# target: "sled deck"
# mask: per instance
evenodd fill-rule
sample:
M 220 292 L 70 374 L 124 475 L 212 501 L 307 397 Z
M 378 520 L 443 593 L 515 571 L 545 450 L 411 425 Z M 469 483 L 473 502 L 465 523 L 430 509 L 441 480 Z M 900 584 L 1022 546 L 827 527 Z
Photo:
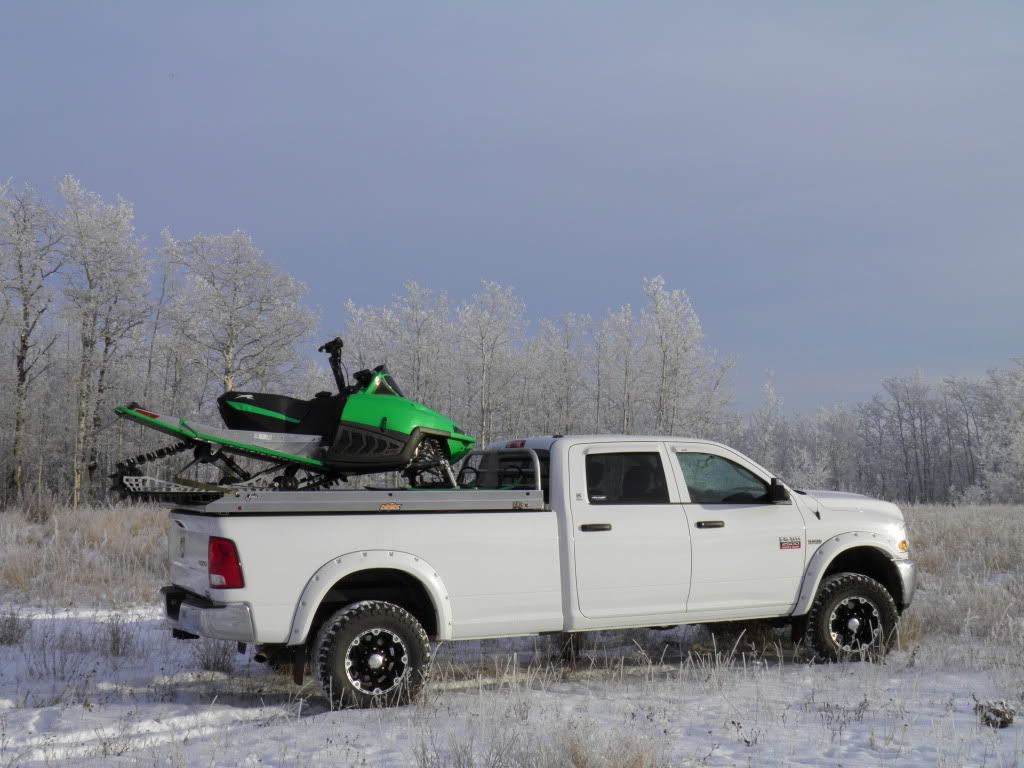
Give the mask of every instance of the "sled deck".
M 321 470 L 325 464 L 314 456 L 320 449 L 321 437 L 312 435 L 228 429 L 190 423 L 184 419 L 162 416 L 133 404 L 115 409 L 115 414 L 122 417 L 191 444 L 207 444 L 224 450 L 230 453 L 258 459 L 291 462 Z

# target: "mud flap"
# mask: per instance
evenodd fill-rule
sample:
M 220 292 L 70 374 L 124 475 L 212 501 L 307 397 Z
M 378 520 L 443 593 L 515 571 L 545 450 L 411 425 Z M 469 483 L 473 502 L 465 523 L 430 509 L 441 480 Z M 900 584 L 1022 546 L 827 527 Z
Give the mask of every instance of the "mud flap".
M 307 657 L 306 645 L 301 645 L 294 649 L 292 657 L 292 678 L 294 683 L 300 687 L 304 681 L 304 676 Z

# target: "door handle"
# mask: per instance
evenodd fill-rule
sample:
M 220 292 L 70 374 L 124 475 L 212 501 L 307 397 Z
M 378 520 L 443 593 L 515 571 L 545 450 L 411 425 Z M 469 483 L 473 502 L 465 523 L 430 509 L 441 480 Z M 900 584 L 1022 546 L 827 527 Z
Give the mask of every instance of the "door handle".
M 725 522 L 721 520 L 704 520 L 695 522 L 695 527 L 701 529 L 722 528 L 725 526 Z
M 596 523 L 592 524 L 582 524 L 579 529 L 584 532 L 603 532 L 610 531 L 612 528 L 611 524 L 603 523 Z

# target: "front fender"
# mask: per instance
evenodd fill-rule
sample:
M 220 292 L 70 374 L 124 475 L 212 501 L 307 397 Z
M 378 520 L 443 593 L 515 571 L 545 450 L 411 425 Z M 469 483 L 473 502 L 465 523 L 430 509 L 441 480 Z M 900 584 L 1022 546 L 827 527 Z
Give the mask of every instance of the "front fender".
M 793 612 L 796 617 L 808 612 L 829 565 L 843 552 L 860 547 L 869 547 L 877 550 L 893 562 L 900 559 L 904 556 L 895 549 L 889 539 L 878 533 L 862 531 L 842 533 L 822 542 L 807 563 L 798 600 Z
M 287 645 L 300 645 L 306 641 L 317 610 L 332 587 L 347 576 L 357 572 L 372 569 L 387 569 L 401 571 L 417 579 L 427 591 L 436 613 L 437 623 L 437 640 L 451 639 L 452 619 L 450 602 L 448 592 L 436 570 L 422 558 L 405 552 L 390 550 L 361 550 L 342 555 L 327 562 L 318 569 L 307 583 L 301 594 L 291 624 Z

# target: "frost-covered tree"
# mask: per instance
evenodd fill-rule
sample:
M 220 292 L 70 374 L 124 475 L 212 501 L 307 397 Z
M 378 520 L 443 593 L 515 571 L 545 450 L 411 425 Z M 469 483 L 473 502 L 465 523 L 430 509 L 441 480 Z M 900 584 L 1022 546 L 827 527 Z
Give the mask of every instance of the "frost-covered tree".
M 787 475 L 789 452 L 789 432 L 782 401 L 770 378 L 764 385 L 764 398 L 762 403 L 750 416 L 746 439 L 743 447 L 749 455 L 764 466 L 784 476 Z
M 645 383 L 644 391 L 650 393 L 647 430 L 659 434 L 671 434 L 705 428 L 717 419 L 719 409 L 722 404 L 720 388 L 730 363 L 720 363 L 703 347 L 703 333 L 699 319 L 686 293 L 678 289 L 667 289 L 664 278 L 658 276 L 642 282 L 647 303 L 642 312 L 640 323 L 644 339 Z
M 596 361 L 601 384 L 596 388 L 603 413 L 596 431 L 629 433 L 635 429 L 637 401 L 644 385 L 641 358 L 643 339 L 639 325 L 630 305 L 626 304 L 615 311 L 609 310 L 597 331 L 597 341 L 598 353 Z
M 511 288 L 483 280 L 482 291 L 457 309 L 457 334 L 462 354 L 469 399 L 474 411 L 471 422 L 482 444 L 486 444 L 501 430 L 497 423 L 510 390 L 510 383 L 514 375 L 513 356 L 525 330 L 524 305 Z
M 394 315 L 397 320 L 397 344 L 404 352 L 400 359 L 387 359 L 393 370 L 401 371 L 401 384 L 429 404 L 441 405 L 453 402 L 454 370 L 453 356 L 455 344 L 447 296 L 436 293 L 413 282 L 406 282 L 403 295 L 396 297 Z
M 360 307 L 351 298 L 344 304 L 348 320 L 346 330 L 348 357 L 359 369 L 386 363 L 398 357 L 398 351 L 407 352 L 399 343 L 399 320 L 393 308 L 388 306 L 376 307 Z
M 530 432 L 549 432 L 568 434 L 585 430 L 592 419 L 587 401 L 589 388 L 586 384 L 586 346 L 590 331 L 590 318 L 571 313 L 554 321 L 540 320 L 538 335 L 529 343 L 526 352 L 531 362 L 527 384 L 532 384 L 528 398 L 528 414 L 531 418 Z
M 982 451 L 984 465 L 982 475 L 987 494 L 992 500 L 1004 502 L 1019 502 L 1024 500 L 1024 358 L 1014 361 L 1014 366 L 1007 369 L 990 371 L 984 387 L 984 405 L 986 412 L 984 419 L 986 444 Z
M 183 286 L 171 303 L 169 314 L 176 332 L 193 346 L 201 368 L 224 392 L 243 387 L 276 383 L 297 364 L 296 345 L 309 337 L 316 325 L 316 315 L 301 303 L 306 291 L 302 283 L 281 271 L 268 261 L 245 233 L 238 231 L 229 234 L 199 235 L 177 241 L 165 230 L 163 250 L 165 257 L 183 270 Z
M 47 370 L 47 354 L 57 337 L 45 327 L 46 314 L 55 300 L 51 280 L 62 265 L 61 233 L 56 216 L 29 186 L 17 191 L 8 184 L 0 186 L 0 284 L 4 303 L 5 317 L 13 326 L 14 401 L 13 462 L 10 483 L 17 498 L 22 497 L 25 460 L 27 406 L 31 387 Z
M 122 343 L 131 332 L 143 323 L 148 311 L 148 271 L 143 248 L 134 233 L 134 216 L 131 204 L 122 199 L 108 205 L 96 194 L 83 189 L 77 179 L 67 176 L 59 186 L 66 206 L 61 219 L 62 239 L 66 260 L 64 293 L 78 328 L 77 405 L 74 432 L 72 502 L 78 504 L 82 496 L 87 467 L 94 458 L 92 437 L 98 425 L 99 407 L 103 401 L 110 367 Z

